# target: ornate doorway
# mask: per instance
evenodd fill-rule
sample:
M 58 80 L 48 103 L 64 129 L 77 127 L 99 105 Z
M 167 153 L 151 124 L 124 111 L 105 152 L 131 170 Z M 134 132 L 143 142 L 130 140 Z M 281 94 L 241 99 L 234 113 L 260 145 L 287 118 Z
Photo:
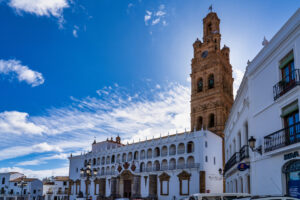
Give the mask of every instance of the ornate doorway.
M 123 197 L 127 198 L 131 198 L 131 180 L 124 180 L 123 184 L 124 188 Z
M 120 190 L 119 192 L 120 196 L 125 197 L 123 198 L 128 198 L 132 197 L 132 183 L 134 175 L 128 170 L 124 170 L 120 175 L 120 184 L 119 186 Z

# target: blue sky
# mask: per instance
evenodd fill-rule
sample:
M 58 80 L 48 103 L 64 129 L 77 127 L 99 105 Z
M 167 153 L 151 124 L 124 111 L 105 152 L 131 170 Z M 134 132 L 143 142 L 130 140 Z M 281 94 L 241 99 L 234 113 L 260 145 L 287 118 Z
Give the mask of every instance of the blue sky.
M 271 39 L 274 35 L 299 7 L 299 0 L 263 0 L 240 1 L 236 0 L 125 0 L 0 0 L 0 91 L 0 171 L 18 170 L 32 176 L 41 177 L 55 175 L 64 175 L 68 173 L 68 162 L 67 157 L 70 153 L 77 154 L 89 150 L 94 137 L 99 141 L 119 134 L 125 143 L 155 137 L 189 129 L 190 63 L 193 53 L 192 45 L 196 38 L 202 39 L 202 20 L 208 12 L 208 8 L 211 3 L 221 20 L 222 47 L 225 43 L 231 49 L 230 56 L 235 78 L 234 88 L 236 92 L 248 60 L 251 60 L 261 50 L 263 37 Z

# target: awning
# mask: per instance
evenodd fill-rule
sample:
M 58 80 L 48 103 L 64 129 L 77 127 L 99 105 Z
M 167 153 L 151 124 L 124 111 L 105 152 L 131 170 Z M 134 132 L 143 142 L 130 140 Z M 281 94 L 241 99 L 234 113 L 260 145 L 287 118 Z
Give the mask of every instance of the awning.
M 292 113 L 293 113 L 293 112 L 298 110 L 298 101 L 296 101 L 292 103 L 282 109 L 282 112 L 281 117 L 284 117 Z

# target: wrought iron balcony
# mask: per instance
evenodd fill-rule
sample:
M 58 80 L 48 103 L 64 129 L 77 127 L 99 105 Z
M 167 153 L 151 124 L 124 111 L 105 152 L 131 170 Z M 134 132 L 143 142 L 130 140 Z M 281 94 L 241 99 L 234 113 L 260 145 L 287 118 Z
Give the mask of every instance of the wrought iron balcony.
M 271 134 L 264 137 L 264 152 L 269 152 L 286 146 L 294 144 L 300 142 L 300 122 L 297 123 L 290 126 L 277 131 Z
M 173 170 L 180 169 L 189 169 L 198 168 L 200 167 L 200 163 L 186 163 L 188 164 L 183 164 L 177 165 L 177 166 L 173 164 L 169 165 L 162 165 L 161 167 L 157 166 L 151 167 L 142 168 L 138 171 L 140 172 L 144 172 L 161 171 Z
M 299 69 L 295 69 L 295 70 L 291 72 L 291 74 L 287 77 L 282 77 L 282 80 L 278 82 L 278 83 L 273 86 L 273 94 L 274 100 L 275 100 L 282 96 L 289 91 L 295 87 L 295 86 L 300 85 L 300 71 Z
M 247 145 L 245 145 L 240 149 L 239 154 L 240 158 L 239 161 L 241 161 L 245 159 L 245 158 L 249 158 L 249 146 Z
M 226 162 L 224 170 L 225 172 L 232 168 L 238 161 L 239 153 L 240 152 L 235 152 L 237 153 L 234 153 L 230 159 Z

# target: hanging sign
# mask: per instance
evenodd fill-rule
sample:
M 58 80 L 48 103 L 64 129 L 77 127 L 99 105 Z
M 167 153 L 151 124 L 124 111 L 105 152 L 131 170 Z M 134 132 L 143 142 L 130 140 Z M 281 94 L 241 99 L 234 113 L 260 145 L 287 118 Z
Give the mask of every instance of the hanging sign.
M 240 163 L 237 167 L 238 170 L 241 171 L 245 171 L 247 169 L 251 167 L 245 163 Z

